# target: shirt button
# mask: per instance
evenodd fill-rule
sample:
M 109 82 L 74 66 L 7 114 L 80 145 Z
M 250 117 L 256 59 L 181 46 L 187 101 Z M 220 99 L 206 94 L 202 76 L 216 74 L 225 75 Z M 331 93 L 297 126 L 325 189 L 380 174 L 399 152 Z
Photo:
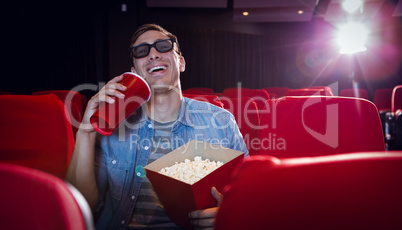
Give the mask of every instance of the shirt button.
M 125 222 L 124 220 L 120 222 L 122 223 L 120 224 L 123 224 L 124 226 Z
M 144 149 L 147 150 L 149 149 L 149 146 L 145 146 Z
M 153 126 L 154 125 L 150 124 L 149 123 L 148 128 L 152 128 Z
M 134 194 L 131 198 L 133 201 L 135 198 Z
M 116 164 L 117 162 L 118 161 L 114 160 L 113 159 L 112 164 Z

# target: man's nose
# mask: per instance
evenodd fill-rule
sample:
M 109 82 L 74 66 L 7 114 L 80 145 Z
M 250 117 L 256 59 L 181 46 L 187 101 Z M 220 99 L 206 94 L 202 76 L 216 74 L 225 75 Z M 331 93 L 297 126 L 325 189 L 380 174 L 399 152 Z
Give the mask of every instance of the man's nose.
M 160 58 L 160 53 L 154 48 L 156 47 L 151 47 L 150 52 L 148 56 L 148 59 L 151 60 L 155 60 Z

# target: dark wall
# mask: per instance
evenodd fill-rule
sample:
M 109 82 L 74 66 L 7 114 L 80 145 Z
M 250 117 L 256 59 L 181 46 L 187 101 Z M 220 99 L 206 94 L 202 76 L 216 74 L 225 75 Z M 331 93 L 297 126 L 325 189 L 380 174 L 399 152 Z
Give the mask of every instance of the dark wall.
M 15 1 L 10 5 L 6 5 L 3 23 L 3 45 L 2 49 L 5 60 L 2 70 L 2 82 L 0 89 L 16 94 L 28 94 L 34 91 L 50 89 L 70 89 L 82 83 L 96 83 L 103 78 L 108 70 L 107 48 L 107 14 L 106 7 L 100 3 L 94 4 L 90 2 L 79 3 L 72 1 L 55 2 L 39 1 Z
M 339 88 L 351 88 L 350 69 L 351 63 L 356 63 L 354 74 L 361 87 L 365 87 L 372 92 L 377 88 L 401 84 L 401 45 L 401 18 L 379 17 L 374 28 L 374 39 L 368 52 L 355 59 L 339 56 L 332 46 L 335 27 L 319 18 L 314 18 L 311 22 L 285 23 L 233 23 L 231 9 L 197 9 L 147 8 L 145 0 L 127 1 L 90 1 L 81 2 L 18 2 L 8 7 L 4 28 L 6 41 L 3 48 L 7 60 L 4 64 L 2 82 L 0 89 L 16 93 L 28 93 L 44 89 L 71 89 L 81 84 L 89 83 L 96 85 L 124 72 L 129 71 L 131 66 L 127 51 L 130 38 L 136 27 L 144 23 L 153 22 L 160 24 L 178 36 L 180 45 L 187 62 L 186 71 L 182 76 L 182 88 L 202 86 L 211 88 L 220 93 L 225 87 L 234 87 L 240 84 L 244 87 L 255 88 L 274 86 L 286 86 L 292 88 L 298 88 L 313 85 L 324 85 L 337 84 Z M 121 10 L 122 2 L 128 7 L 126 13 Z

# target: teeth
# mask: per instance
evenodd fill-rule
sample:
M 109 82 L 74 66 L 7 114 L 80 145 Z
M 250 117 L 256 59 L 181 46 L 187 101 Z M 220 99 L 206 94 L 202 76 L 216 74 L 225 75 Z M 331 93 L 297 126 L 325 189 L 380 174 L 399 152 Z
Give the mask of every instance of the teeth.
M 160 70 L 164 70 L 167 68 L 164 66 L 157 66 L 152 68 L 147 72 L 152 73 L 153 71 Z

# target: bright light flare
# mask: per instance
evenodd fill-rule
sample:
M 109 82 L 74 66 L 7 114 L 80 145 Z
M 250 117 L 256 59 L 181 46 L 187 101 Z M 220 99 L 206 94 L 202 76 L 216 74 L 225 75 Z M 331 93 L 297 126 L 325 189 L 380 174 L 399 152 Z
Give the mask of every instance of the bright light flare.
M 354 13 L 355 12 L 360 8 L 361 8 L 363 4 L 362 0 L 345 0 L 342 2 L 342 6 L 344 10 L 350 13 Z
M 361 52 L 366 50 L 365 43 L 367 39 L 368 35 L 368 30 L 363 25 L 356 23 L 349 23 L 340 27 L 339 30 L 338 38 L 337 40 L 340 47 L 340 53 L 343 54 L 351 54 Z

